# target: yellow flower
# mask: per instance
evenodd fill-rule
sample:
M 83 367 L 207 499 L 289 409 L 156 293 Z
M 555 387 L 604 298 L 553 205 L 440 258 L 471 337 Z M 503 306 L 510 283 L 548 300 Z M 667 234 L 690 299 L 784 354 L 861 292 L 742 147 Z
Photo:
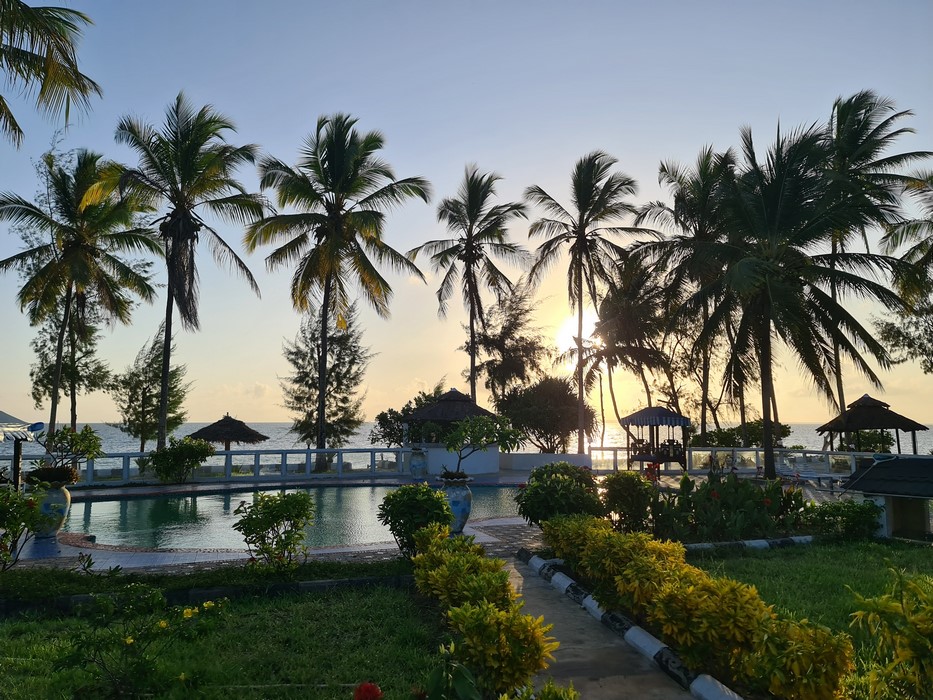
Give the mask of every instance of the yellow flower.
M 189 619 L 194 615 L 195 611 L 190 608 L 185 608 L 183 612 L 183 616 L 185 619 Z
M 214 603 L 210 601 L 207 601 L 203 603 L 203 607 L 205 610 L 209 610 L 214 607 Z
M 127 646 L 132 645 L 135 641 L 133 637 L 129 636 L 127 637 L 126 637 L 124 641 Z
M 158 624 L 159 628 L 162 629 L 166 629 L 169 627 L 169 623 L 165 620 L 160 620 Z
M 183 684 L 187 679 L 187 677 L 185 673 L 183 671 L 179 676 L 179 682 L 180 680 Z

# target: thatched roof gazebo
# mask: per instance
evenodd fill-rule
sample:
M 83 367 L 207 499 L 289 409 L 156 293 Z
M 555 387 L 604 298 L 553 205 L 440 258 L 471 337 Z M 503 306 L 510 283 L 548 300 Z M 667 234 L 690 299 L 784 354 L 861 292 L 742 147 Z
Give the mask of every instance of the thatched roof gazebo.
M 890 410 L 889 405 L 866 394 L 848 405 L 848 409 L 830 421 L 816 429 L 819 434 L 828 433 L 831 442 L 835 434 L 855 433 L 856 449 L 860 452 L 859 431 L 866 430 L 894 430 L 898 453 L 901 453 L 900 431 L 911 432 L 913 453 L 917 454 L 916 431 L 929 430 L 926 426 Z
M 224 450 L 229 451 L 232 442 L 254 444 L 270 439 L 268 437 L 249 427 L 245 423 L 226 414 L 223 418 L 216 422 L 198 430 L 188 436 L 194 439 L 199 439 L 214 443 L 224 443 Z
M 411 414 L 410 419 L 416 421 L 426 421 L 450 423 L 462 420 L 469 417 L 478 416 L 496 417 L 494 413 L 477 405 L 469 396 L 455 389 L 452 389 L 441 395 L 435 403 L 419 408 Z

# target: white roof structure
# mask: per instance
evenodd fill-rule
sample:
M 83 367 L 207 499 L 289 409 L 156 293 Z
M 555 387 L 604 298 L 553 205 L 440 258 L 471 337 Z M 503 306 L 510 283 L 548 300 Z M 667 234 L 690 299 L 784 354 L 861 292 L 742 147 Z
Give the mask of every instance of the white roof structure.
M 0 442 L 9 439 L 28 441 L 34 440 L 34 433 L 41 431 L 44 427 L 44 423 L 36 423 L 30 424 L 0 410 Z

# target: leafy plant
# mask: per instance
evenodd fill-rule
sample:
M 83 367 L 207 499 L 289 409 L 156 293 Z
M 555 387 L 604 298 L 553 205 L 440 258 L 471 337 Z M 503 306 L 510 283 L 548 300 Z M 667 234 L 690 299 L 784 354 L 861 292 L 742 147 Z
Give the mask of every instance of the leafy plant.
M 475 677 L 465 665 L 455 660 L 452 656 L 453 645 L 441 645 L 442 663 L 430 672 L 423 687 L 415 692 L 414 697 L 418 700 L 483 700 L 477 685 Z
M 206 441 L 184 437 L 181 441 L 171 436 L 169 446 L 155 450 L 147 457 L 139 461 L 141 474 L 151 469 L 163 483 L 186 482 L 195 469 L 201 465 L 204 461 L 214 454 L 214 447 Z
M 886 594 L 873 598 L 855 597 L 861 609 L 853 614 L 852 626 L 869 636 L 873 656 L 878 666 L 869 672 L 869 681 L 874 696 L 903 698 L 907 700 L 919 700 L 933 697 L 933 583 L 923 577 L 907 577 L 901 572 L 892 569 L 895 580 Z
M 520 432 L 511 428 L 508 419 L 503 417 L 477 416 L 471 416 L 456 423 L 453 431 L 446 436 L 445 444 L 447 451 L 457 455 L 457 464 L 453 474 L 458 476 L 463 474 L 461 467 L 463 461 L 476 452 L 481 451 L 486 452 L 492 445 L 498 445 L 500 449 L 507 452 L 519 446 L 523 437 Z M 452 473 L 448 470 L 444 471 L 448 474 Z
M 539 525 L 547 519 L 563 515 L 603 515 L 604 509 L 598 495 L 595 479 L 590 469 L 573 465 L 566 462 L 555 462 L 532 470 L 527 485 L 519 490 L 515 497 L 519 513 L 528 523 Z
M 164 651 L 180 639 L 190 639 L 202 632 L 209 620 L 216 618 L 224 603 L 207 601 L 198 606 L 168 608 L 162 591 L 144 584 L 130 583 L 116 593 L 92 596 L 92 602 L 79 611 L 88 621 L 88 626 L 78 628 L 67 642 L 66 652 L 58 661 L 58 668 L 77 668 L 91 676 L 91 681 L 82 690 L 87 696 L 117 698 L 147 695 L 167 689 L 174 678 L 185 678 L 185 674 L 176 675 L 161 668 L 158 662 Z
M 562 687 L 556 684 L 552 678 L 548 678 L 546 682 L 540 689 L 536 690 L 530 686 L 527 686 L 520 691 L 506 696 L 502 696 L 499 700 L 580 700 L 580 693 L 575 690 L 571 681 L 568 687 Z
M 47 437 L 44 432 L 37 437 L 37 442 L 45 448 L 46 452 L 42 463 L 25 476 L 34 481 L 75 483 L 78 479 L 78 465 L 103 455 L 102 442 L 100 437 L 89 425 L 85 425 L 80 432 L 67 427 L 61 427 Z M 34 476 L 37 470 L 50 468 L 57 470 L 52 472 L 42 472 Z M 60 477 L 55 479 L 40 478 L 42 474 Z
M 620 471 L 606 476 L 602 483 L 602 501 L 616 529 L 623 532 L 639 532 L 648 530 L 651 511 L 651 505 L 654 501 L 657 488 L 650 482 L 635 472 Z
M 48 518 L 40 510 L 39 503 L 45 492 L 40 488 L 34 488 L 27 496 L 20 491 L 0 486 L 0 574 L 17 563 L 22 549 L 35 532 L 46 525 Z
M 292 493 L 272 494 L 261 492 L 255 493 L 252 505 L 242 501 L 233 513 L 241 517 L 234 523 L 233 528 L 242 534 L 251 555 L 262 565 L 278 570 L 293 568 L 298 562 L 298 557 L 307 558 L 307 548 L 304 544 L 306 528 L 313 522 L 314 506 L 313 496 L 309 492 L 299 491 Z
M 434 524 L 446 526 L 452 522 L 452 511 L 443 493 L 432 488 L 426 484 L 406 484 L 387 494 L 379 507 L 377 517 L 380 523 L 388 527 L 404 557 L 412 558 L 416 554 L 415 533 L 426 526 Z

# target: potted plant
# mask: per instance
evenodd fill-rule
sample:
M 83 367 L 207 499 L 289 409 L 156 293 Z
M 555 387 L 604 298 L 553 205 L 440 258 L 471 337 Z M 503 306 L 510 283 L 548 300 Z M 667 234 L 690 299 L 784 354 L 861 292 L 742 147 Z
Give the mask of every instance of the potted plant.
M 37 442 L 44 447 L 47 453 L 42 462 L 37 463 L 25 476 L 25 482 L 35 488 L 43 488 L 44 492 L 39 504 L 39 510 L 47 518 L 45 527 L 39 529 L 36 533 L 37 538 L 55 537 L 67 518 L 71 502 L 71 496 L 66 486 L 76 483 L 79 478 L 79 465 L 104 454 L 101 439 L 90 426 L 86 425 L 79 433 L 68 427 L 60 428 L 46 438 L 44 433 L 38 436 Z
M 463 461 L 478 451 L 486 452 L 492 445 L 497 445 L 504 450 L 511 450 L 518 446 L 522 439 L 521 433 L 511 427 L 508 419 L 503 417 L 473 416 L 460 421 L 455 426 L 454 430 L 447 435 L 445 445 L 448 452 L 456 454 L 458 459 L 455 470 L 450 470 L 445 466 L 440 476 L 453 516 L 450 534 L 461 534 L 472 510 L 472 494 L 468 485 L 472 480 L 462 469 Z

